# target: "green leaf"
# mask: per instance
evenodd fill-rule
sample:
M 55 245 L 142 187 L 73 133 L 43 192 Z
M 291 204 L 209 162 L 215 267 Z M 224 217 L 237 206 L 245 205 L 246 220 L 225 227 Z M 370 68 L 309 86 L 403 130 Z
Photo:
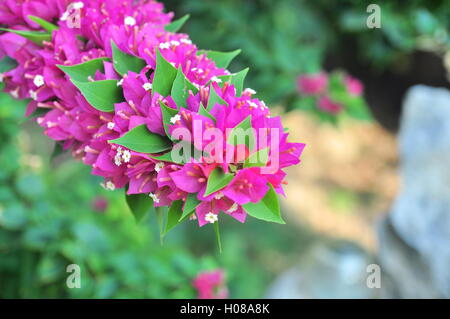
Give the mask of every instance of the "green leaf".
M 53 160 L 60 155 L 64 153 L 64 150 L 62 144 L 58 142 L 55 142 L 54 147 L 52 153 L 50 157 L 50 160 Z
M 206 109 L 205 108 L 202 103 L 200 103 L 198 113 L 199 114 L 209 118 L 215 122 L 216 122 L 216 118 Z
M 58 30 L 59 28 L 58 26 L 45 20 L 38 17 L 37 16 L 29 15 L 28 18 L 39 25 L 40 26 L 45 30 L 50 33 L 51 33 L 55 30 Z
M 23 37 L 39 45 L 42 45 L 43 41 L 45 41 L 49 42 L 52 40 L 52 36 L 50 33 L 46 32 L 32 31 L 16 30 L 4 28 L 0 28 L 1 31 L 4 31 L 13 33 Z
M 188 14 L 184 16 L 183 17 L 176 20 L 175 20 L 169 24 L 166 25 L 164 29 L 166 31 L 174 33 L 178 31 L 190 17 L 190 15 Z
M 152 211 L 153 206 L 153 202 L 151 198 L 146 194 L 135 194 L 127 195 L 125 191 L 125 194 L 126 202 L 131 212 L 137 221 L 140 221 L 148 212 Z
M 245 134 L 244 137 L 245 139 L 243 144 L 250 150 L 254 149 L 256 139 L 254 130 L 252 129 L 251 122 L 251 115 L 249 115 L 240 123 L 233 128 L 230 133 L 227 139 L 227 142 L 232 145 L 238 145 L 242 144 L 239 137 L 243 136 L 241 133 Z M 248 135 L 245 133 L 249 132 L 251 133 Z
M 225 105 L 227 104 L 217 93 L 213 86 L 211 84 L 210 87 L 209 91 L 210 93 L 206 110 L 210 111 L 216 104 Z
M 16 61 L 7 56 L 5 56 L 0 62 L 0 73 L 3 73 L 9 71 L 13 69 L 18 65 Z
M 208 178 L 206 189 L 204 196 L 208 196 L 217 191 L 218 191 L 226 186 L 231 182 L 234 177 L 234 175 L 232 174 L 224 173 L 222 169 L 218 167 L 211 172 L 211 173 Z
M 186 107 L 187 104 L 186 101 L 189 96 L 189 91 L 192 91 L 193 94 L 197 94 L 198 90 L 186 77 L 183 72 L 181 67 L 181 65 L 177 71 L 177 74 L 173 83 L 171 91 L 171 95 L 178 107 Z
M 164 236 L 165 235 L 172 229 L 177 225 L 180 223 L 180 218 L 182 214 L 182 209 L 183 201 L 179 200 L 174 202 L 173 203 L 168 212 L 167 220 L 164 232 Z
M 138 126 L 129 131 L 120 138 L 109 141 L 111 143 L 117 144 L 125 147 L 129 149 L 137 152 L 146 153 L 158 153 L 166 150 L 172 148 L 172 143 L 166 138 L 160 135 L 150 132 L 147 128 L 145 124 Z
M 216 66 L 219 68 L 223 68 L 226 69 L 234 58 L 241 53 L 241 52 L 240 48 L 236 50 L 228 52 L 210 51 L 206 51 L 206 56 L 214 61 Z
M 222 247 L 220 233 L 219 227 L 219 223 L 217 220 L 213 225 L 214 227 L 216 238 L 217 243 L 218 247 L 220 253 L 222 253 Z
M 171 93 L 172 86 L 175 79 L 177 75 L 177 69 L 162 56 L 158 49 L 156 52 L 156 68 L 154 77 L 152 85 L 153 85 L 153 91 L 158 93 L 165 97 Z
M 180 218 L 179 221 L 181 221 L 183 220 L 193 213 L 196 208 L 201 202 L 201 201 L 197 199 L 197 194 L 191 193 L 187 196 L 184 206 L 183 211 L 183 213 Z
M 123 75 L 131 71 L 135 73 L 140 73 L 141 70 L 147 65 L 146 61 L 133 55 L 131 55 L 120 50 L 115 43 L 111 39 L 111 43 L 113 58 L 113 64 L 115 69 L 119 74 Z
M 172 152 L 170 151 L 166 153 L 161 155 L 149 155 L 149 157 L 150 157 L 157 160 L 161 161 L 170 162 L 174 163 L 181 164 L 184 162 L 182 161 L 176 161 L 176 160 L 172 158 Z
M 243 90 L 243 89 L 245 78 L 249 70 L 249 68 L 245 68 L 247 69 L 242 70 L 239 72 L 235 74 L 234 74 L 231 80 L 231 84 L 232 84 L 235 86 L 236 90 L 236 95 L 239 96 L 240 96 Z
M 124 101 L 123 93 L 122 88 L 117 86 L 118 80 L 107 80 L 88 82 L 82 82 L 71 79 L 71 82 L 78 88 L 89 103 L 92 106 L 98 110 L 104 112 L 114 112 L 114 104 L 119 103 Z
M 262 149 L 252 154 L 246 159 L 244 163 L 244 167 L 262 167 L 266 166 L 269 159 L 269 147 Z
M 277 195 L 272 185 L 268 184 L 270 188 L 266 195 L 260 202 L 256 203 L 250 203 L 242 205 L 243 209 L 251 216 L 265 221 L 278 223 L 285 224 L 284 220 L 281 217 L 279 204 Z
M 87 82 L 89 77 L 94 77 L 96 71 L 104 72 L 104 61 L 109 61 L 109 58 L 96 58 L 83 63 L 69 66 L 61 65 L 57 65 L 57 67 L 67 74 L 72 80 L 83 82 Z
M 167 106 L 161 101 L 159 101 L 160 103 L 163 121 L 163 124 L 165 132 L 168 137 L 172 139 L 169 133 L 168 126 L 169 124 L 173 124 L 170 121 L 171 118 L 177 114 L 178 114 L 179 111 L 175 109 L 173 109 Z
M 223 86 L 223 83 L 228 82 L 236 87 L 236 96 L 240 96 L 243 90 L 243 89 L 245 78 L 250 68 L 246 68 L 234 74 L 228 75 L 219 76 L 218 78 L 222 80 L 222 82 L 220 86 Z

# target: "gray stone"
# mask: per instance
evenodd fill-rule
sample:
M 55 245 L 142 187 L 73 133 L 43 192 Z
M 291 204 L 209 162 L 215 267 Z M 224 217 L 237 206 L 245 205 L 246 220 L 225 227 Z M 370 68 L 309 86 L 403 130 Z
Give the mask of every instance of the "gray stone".
M 390 214 L 390 220 L 395 231 L 404 242 L 418 253 L 428 270 L 431 282 L 436 291 L 436 295 L 443 297 L 450 297 L 450 92 L 446 89 L 416 86 L 409 90 L 404 103 L 399 140 L 401 164 L 400 172 L 402 185 L 402 189 L 395 202 Z

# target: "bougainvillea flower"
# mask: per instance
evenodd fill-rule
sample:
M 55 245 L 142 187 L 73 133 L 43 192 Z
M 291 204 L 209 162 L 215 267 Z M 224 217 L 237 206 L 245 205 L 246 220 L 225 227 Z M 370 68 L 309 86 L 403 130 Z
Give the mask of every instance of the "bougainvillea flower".
M 333 101 L 328 97 L 327 96 L 323 96 L 319 98 L 318 105 L 319 109 L 320 109 L 323 111 L 334 114 L 338 113 L 341 111 L 342 107 L 341 105 Z
M 284 168 L 298 163 L 305 144 L 288 142 L 280 117 L 272 117 L 266 104 L 255 97 L 255 90 L 242 88 L 247 69 L 233 75 L 226 69 L 235 52 L 222 53 L 198 50 L 186 34 L 177 33 L 181 21 L 172 21 L 173 13 L 165 13 L 162 4 L 155 1 L 86 0 L 71 2 L 64 0 L 29 0 L 20 5 L 13 1 L 4 1 L 0 6 L 0 23 L 10 30 L 0 35 L 0 57 L 14 61 L 10 68 L 0 75 L 6 91 L 16 98 L 31 100 L 26 113 L 35 117 L 45 134 L 92 168 L 92 173 L 104 178 L 102 185 L 109 190 L 125 188 L 129 201 L 140 201 L 136 206 L 170 206 L 168 227 L 189 217 L 198 220 L 199 225 L 216 224 L 222 213 L 242 222 L 249 216 L 281 223 L 276 193 L 284 195 L 285 175 Z M 299 78 L 299 89 L 306 94 L 321 93 L 327 87 L 327 76 L 322 73 Z M 221 273 L 201 276 L 196 283 L 204 296 L 211 296 L 211 287 L 222 283 Z M 322 108 L 334 113 L 338 107 L 325 99 Z M 33 31 L 32 35 L 21 31 Z
M 352 95 L 356 96 L 360 96 L 362 93 L 364 89 L 362 82 L 351 76 L 348 75 L 344 76 L 344 82 L 347 88 L 347 91 Z
M 328 83 L 328 75 L 324 72 L 319 72 L 321 73 L 304 75 L 299 76 L 297 82 L 300 93 L 307 95 L 316 95 L 321 93 L 325 91 L 327 87 Z
M 198 294 L 197 299 L 224 299 L 228 297 L 228 290 L 225 285 L 224 278 L 224 274 L 222 270 L 218 269 L 213 271 L 205 272 L 200 273 L 193 281 L 192 286 L 197 289 Z

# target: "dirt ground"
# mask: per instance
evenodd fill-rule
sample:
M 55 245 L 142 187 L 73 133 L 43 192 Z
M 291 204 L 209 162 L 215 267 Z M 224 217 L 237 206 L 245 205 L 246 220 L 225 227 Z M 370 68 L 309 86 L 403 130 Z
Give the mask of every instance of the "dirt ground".
M 307 144 L 300 164 L 287 170 L 288 184 L 285 188 L 287 197 L 282 202 L 297 222 L 309 225 L 317 232 L 337 238 L 353 240 L 372 252 L 376 249 L 374 226 L 380 216 L 387 213 L 398 190 L 398 177 L 397 173 L 398 159 L 396 138 L 376 123 L 369 123 L 348 120 L 336 127 L 318 122 L 310 116 L 301 112 L 294 112 L 283 115 L 283 124 L 289 128 L 290 141 L 299 141 Z

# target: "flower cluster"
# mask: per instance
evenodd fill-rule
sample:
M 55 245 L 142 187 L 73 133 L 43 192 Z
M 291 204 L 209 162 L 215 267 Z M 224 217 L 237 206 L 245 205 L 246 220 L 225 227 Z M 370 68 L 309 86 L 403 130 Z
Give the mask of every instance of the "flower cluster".
M 0 4 L 0 23 L 9 31 L 0 35 L 0 58 L 6 57 L 15 61 L 15 67 L 2 73 L 0 78 L 4 83 L 5 90 L 17 99 L 31 99 L 26 111 L 27 116 L 35 116 L 45 134 L 92 168 L 92 173 L 104 178 L 103 186 L 108 189 L 126 188 L 127 195 L 143 195 L 151 205 L 176 207 L 177 221 L 189 217 L 198 220 L 200 226 L 218 221 L 219 212 L 224 212 L 241 222 L 245 221 L 247 214 L 269 221 L 282 222 L 277 204 L 274 200 L 275 193 L 282 194 L 285 181 L 284 168 L 298 163 L 305 144 L 288 142 L 279 117 L 272 117 L 264 102 L 254 97 L 255 90 L 242 88 L 246 70 L 231 75 L 226 69 L 236 52 L 227 53 L 199 51 L 186 34 L 176 33 L 183 19 L 172 21 L 173 14 L 164 12 L 162 4 L 152 1 L 81 0 L 76 2 L 64 0 L 28 0 L 24 1 L 5 1 Z M 181 147 L 185 155 L 176 159 L 173 152 Z M 239 143 L 239 129 L 247 130 L 244 139 Z
M 198 299 L 224 299 L 228 297 L 228 291 L 224 283 L 224 274 L 222 270 L 218 269 L 213 271 L 205 272 L 200 273 L 193 281 L 193 287 L 197 289 L 198 293 Z
M 315 74 L 307 74 L 299 76 L 297 82 L 299 92 L 303 95 L 308 96 L 314 96 L 317 100 L 317 105 L 318 109 L 324 112 L 332 114 L 337 114 L 343 111 L 344 105 L 332 98 L 330 92 L 332 89 L 329 87 L 330 77 L 335 76 L 324 72 L 320 72 Z M 361 96 L 364 88 L 362 83 L 357 79 L 345 73 L 340 80 L 344 86 L 347 93 L 352 96 L 357 97 Z

